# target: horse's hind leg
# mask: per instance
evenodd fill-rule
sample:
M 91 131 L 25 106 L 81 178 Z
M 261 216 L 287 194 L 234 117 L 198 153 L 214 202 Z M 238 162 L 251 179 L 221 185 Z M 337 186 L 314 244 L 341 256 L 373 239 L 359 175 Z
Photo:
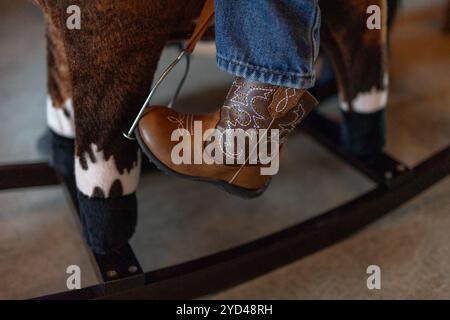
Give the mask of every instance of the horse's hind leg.
M 386 24 L 387 12 L 386 0 L 375 0 L 370 2 L 359 0 L 345 0 L 341 1 L 320 1 L 322 13 L 322 27 L 321 36 L 323 46 L 327 51 L 333 63 L 338 83 L 343 117 L 342 134 L 343 145 L 348 151 L 357 156 L 366 156 L 381 151 L 385 143 L 385 107 L 387 102 L 388 86 L 387 53 L 387 28 Z M 366 23 L 368 16 L 367 11 L 368 5 L 377 5 L 381 10 L 381 29 L 369 29 Z
M 54 25 L 48 15 L 44 13 L 46 22 L 47 52 L 47 81 L 48 93 L 46 110 L 47 114 L 47 122 L 50 132 L 50 155 L 51 164 L 60 175 L 73 184 L 74 180 L 74 142 L 75 134 L 74 113 L 72 101 L 72 91 L 67 57 L 65 51 L 62 32 Z

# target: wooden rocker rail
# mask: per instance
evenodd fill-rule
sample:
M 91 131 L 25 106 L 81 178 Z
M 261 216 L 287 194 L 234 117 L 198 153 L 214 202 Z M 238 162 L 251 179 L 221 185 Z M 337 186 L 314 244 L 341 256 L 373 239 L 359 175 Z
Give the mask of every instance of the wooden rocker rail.
M 144 273 L 130 246 L 113 255 L 107 256 L 92 256 L 104 283 L 79 290 L 58 293 L 37 299 L 187 299 L 200 297 L 232 287 L 267 273 L 306 256 L 344 239 L 406 202 L 450 174 L 450 146 L 410 170 L 389 156 L 382 154 L 369 162 L 365 162 L 354 158 L 340 149 L 337 140 L 338 125 L 315 112 L 305 121 L 303 129 L 320 143 L 378 184 L 374 189 L 336 208 L 321 214 L 316 217 L 283 230 L 225 251 L 169 267 Z M 0 190 L 19 187 L 38 186 L 38 178 L 42 186 L 60 183 L 54 172 L 45 164 L 28 164 L 26 165 L 0 166 Z M 61 181 L 70 189 L 74 188 L 73 182 Z M 16 174 L 20 174 L 20 179 L 16 180 Z M 116 274 L 111 278 L 111 270 Z

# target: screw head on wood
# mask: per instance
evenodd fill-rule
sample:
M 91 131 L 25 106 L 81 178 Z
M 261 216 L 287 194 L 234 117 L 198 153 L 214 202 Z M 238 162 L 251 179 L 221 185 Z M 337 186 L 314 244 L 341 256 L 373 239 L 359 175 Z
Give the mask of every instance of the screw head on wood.
M 391 179 L 392 179 L 393 175 L 392 172 L 388 171 L 384 173 L 384 178 L 388 180 Z
M 133 266 L 129 266 L 128 271 L 131 273 L 136 273 L 138 270 L 137 266 L 131 265 Z
M 117 273 L 115 270 L 110 270 L 109 271 L 108 270 L 106 274 L 109 278 L 113 278 L 117 277 L 118 274 Z

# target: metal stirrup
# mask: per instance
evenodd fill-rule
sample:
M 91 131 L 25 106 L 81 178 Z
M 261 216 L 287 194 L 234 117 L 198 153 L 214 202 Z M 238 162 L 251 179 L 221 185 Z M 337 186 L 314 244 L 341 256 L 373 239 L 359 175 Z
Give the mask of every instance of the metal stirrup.
M 184 48 L 177 57 L 165 70 L 161 76 L 152 88 L 146 100 L 140 110 L 128 132 L 123 132 L 124 137 L 131 140 L 135 140 L 133 133 L 139 122 L 144 112 L 146 107 L 153 96 L 156 90 L 162 82 L 183 57 L 187 56 L 187 64 L 185 73 L 169 105 L 169 107 L 173 106 L 177 97 L 186 78 L 190 63 L 188 57 L 194 50 L 196 45 L 206 31 L 214 16 L 214 0 L 205 0 L 204 4 L 194 31 L 191 37 Z
M 133 122 L 131 126 L 127 132 L 123 132 L 124 137 L 130 140 L 135 140 L 133 133 L 139 122 L 147 106 L 151 100 L 155 93 L 157 89 L 160 85 L 179 62 L 184 56 L 186 59 L 186 66 L 184 74 L 171 101 L 170 100 L 169 106 L 170 108 L 174 105 L 188 74 L 190 65 L 190 54 L 183 49 L 176 58 L 164 71 L 153 87 L 152 87 L 150 92 L 140 110 Z
M 173 96 L 172 97 L 171 101 L 170 101 L 168 106 L 169 108 L 173 108 L 183 87 L 188 75 L 190 68 L 190 64 L 191 58 L 190 54 L 187 54 L 183 56 L 186 63 L 184 73 Z

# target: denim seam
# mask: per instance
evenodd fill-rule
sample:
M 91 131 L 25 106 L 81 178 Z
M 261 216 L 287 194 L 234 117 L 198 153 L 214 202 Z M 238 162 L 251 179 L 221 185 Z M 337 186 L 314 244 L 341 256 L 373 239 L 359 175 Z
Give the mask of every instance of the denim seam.
M 314 21 L 311 27 L 310 33 L 310 37 L 312 44 L 312 51 L 311 65 L 310 67 L 312 71 L 314 68 L 314 63 L 318 53 L 319 44 L 317 42 L 315 38 L 315 32 L 320 26 L 319 20 L 320 16 L 320 8 L 317 0 L 315 2 L 315 6 L 316 10 L 314 16 Z
M 251 69 L 255 71 L 258 71 L 266 73 L 279 75 L 284 76 L 299 78 L 306 79 L 310 79 L 315 77 L 312 73 L 302 74 L 304 73 L 290 72 L 280 72 L 282 71 L 273 70 L 263 67 L 255 65 L 254 65 L 233 59 L 226 58 L 221 55 L 217 52 L 217 58 L 219 65 L 223 66 L 220 61 L 221 60 L 228 64 L 234 65 Z

